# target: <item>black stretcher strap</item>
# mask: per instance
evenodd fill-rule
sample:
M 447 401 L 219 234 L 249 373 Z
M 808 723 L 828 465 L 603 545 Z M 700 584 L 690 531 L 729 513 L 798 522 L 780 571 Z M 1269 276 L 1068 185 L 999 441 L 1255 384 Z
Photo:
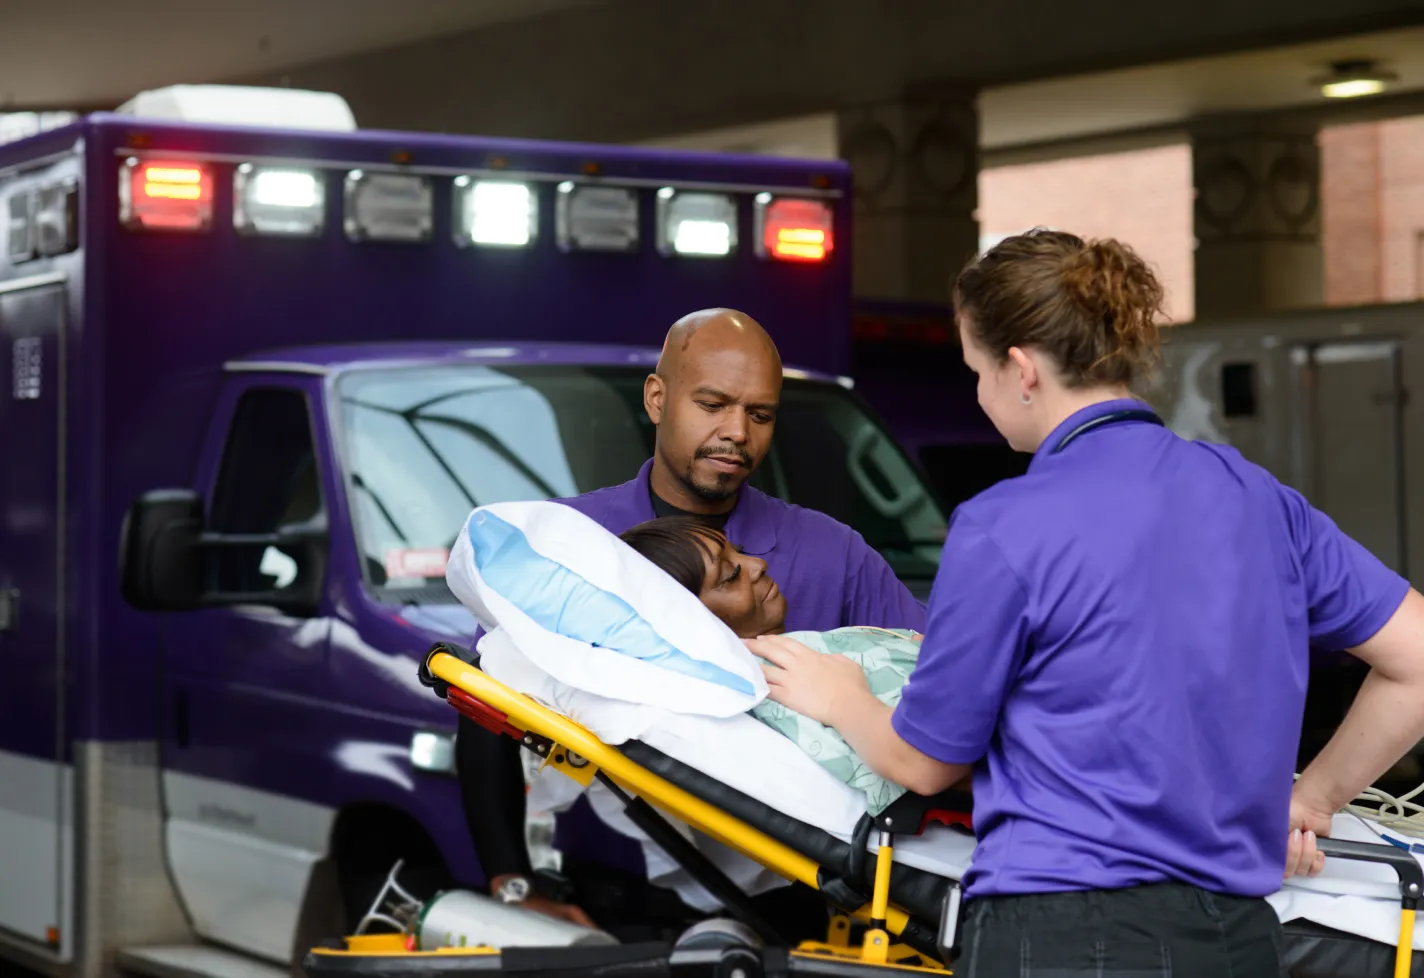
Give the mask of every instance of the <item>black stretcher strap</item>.
M 823 889 L 830 898 L 836 897 L 825 884 L 838 877 L 844 885 L 842 892 L 869 894 L 873 885 L 875 860 L 865 858 L 853 859 L 853 847 L 823 830 L 790 817 L 638 741 L 630 741 L 619 747 L 625 756 L 687 792 L 749 824 L 775 840 L 807 856 L 823 866 Z M 891 900 L 911 915 L 932 935 L 928 953 L 933 953 L 933 937 L 943 900 L 953 881 L 903 864 L 894 864 L 891 876 Z M 868 832 L 870 822 L 868 818 L 861 820 Z
M 671 974 L 670 960 L 671 949 L 667 944 L 650 943 L 618 946 L 581 946 L 552 948 L 518 947 L 504 949 L 501 953 L 503 964 L 502 973 L 523 973 L 537 975 L 541 978 L 662 978 Z
M 628 817 L 672 858 L 698 883 L 711 893 L 734 917 L 754 930 L 769 944 L 787 945 L 788 941 L 756 911 L 746 893 L 663 818 L 642 798 L 630 798 L 601 770 L 596 777 L 621 803 Z
M 1396 955 L 1395 946 L 1329 928 L 1304 919 L 1296 919 L 1283 925 L 1283 962 L 1292 978 L 1379 978 L 1393 974 Z M 1424 961 L 1424 953 L 1414 951 L 1411 973 L 1417 973 Z

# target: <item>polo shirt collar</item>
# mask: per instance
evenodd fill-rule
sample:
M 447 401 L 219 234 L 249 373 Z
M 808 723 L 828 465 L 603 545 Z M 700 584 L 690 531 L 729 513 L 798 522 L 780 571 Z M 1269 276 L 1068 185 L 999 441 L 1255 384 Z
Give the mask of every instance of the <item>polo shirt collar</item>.
M 1044 440 L 1028 464 L 1031 471 L 1053 453 L 1054 449 L 1076 429 L 1084 424 L 1116 412 L 1130 410 L 1153 410 L 1150 405 L 1137 398 L 1121 398 L 1089 405 L 1076 411 L 1054 428 Z
M 765 555 L 774 549 L 777 541 L 777 522 L 774 503 L 769 497 L 744 483 L 726 523 L 726 535 L 733 544 L 741 547 L 744 552 L 756 556 Z M 650 473 L 654 461 L 650 458 L 643 464 L 634 480 L 635 498 L 630 501 L 636 524 L 655 517 L 651 499 Z

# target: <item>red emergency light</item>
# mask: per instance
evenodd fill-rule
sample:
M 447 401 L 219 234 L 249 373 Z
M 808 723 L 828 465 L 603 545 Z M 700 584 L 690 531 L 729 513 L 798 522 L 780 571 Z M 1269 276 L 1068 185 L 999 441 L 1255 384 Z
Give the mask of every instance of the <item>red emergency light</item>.
M 121 203 L 121 219 L 126 226 L 136 229 L 203 230 L 211 225 L 213 194 L 213 180 L 209 167 L 197 162 L 158 160 L 141 161 L 131 159 L 126 161 L 120 189 Z
M 760 248 L 763 255 L 789 261 L 820 262 L 832 251 L 834 241 L 831 207 L 822 201 L 809 199 L 781 198 L 762 202 Z

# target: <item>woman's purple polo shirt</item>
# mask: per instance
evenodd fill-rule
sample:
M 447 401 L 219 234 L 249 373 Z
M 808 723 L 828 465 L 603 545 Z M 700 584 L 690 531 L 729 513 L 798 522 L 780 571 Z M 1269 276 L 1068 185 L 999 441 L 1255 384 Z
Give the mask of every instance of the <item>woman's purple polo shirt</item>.
M 1055 454 L 1054 447 L 1085 421 L 1146 404 L 1115 400 L 1078 411 L 1049 436 L 1024 475 L 995 485 L 956 510 L 931 599 L 921 658 L 892 720 L 897 732 L 922 752 L 947 763 L 976 763 L 974 816 L 979 843 L 965 887 L 971 896 L 1118 887 L 1178 879 L 1222 893 L 1261 897 L 1281 886 L 1310 648 L 1345 649 L 1373 636 L 1401 604 L 1409 585 L 1290 489 L 1228 447 L 1183 440 L 1161 425 L 1129 420 L 1086 430 Z

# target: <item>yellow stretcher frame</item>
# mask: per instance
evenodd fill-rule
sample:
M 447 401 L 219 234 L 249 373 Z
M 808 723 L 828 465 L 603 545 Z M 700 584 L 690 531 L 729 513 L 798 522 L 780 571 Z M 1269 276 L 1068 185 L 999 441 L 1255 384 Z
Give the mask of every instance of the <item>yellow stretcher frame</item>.
M 543 751 L 545 763 L 587 787 L 601 770 L 618 787 L 784 877 L 819 890 L 820 864 L 637 764 L 579 724 L 508 687 L 450 653 L 436 650 L 426 659 L 428 673 L 503 714 L 512 728 L 550 740 L 553 744 Z M 806 942 L 790 952 L 794 956 L 829 956 L 905 971 L 923 972 L 942 976 L 949 972 L 947 964 L 895 940 L 909 923 L 909 914 L 889 900 L 893 848 L 883 836 L 877 855 L 871 903 L 857 908 L 850 916 L 869 924 L 859 948 L 849 944 L 849 919 L 834 916 L 826 943 Z M 914 957 L 926 963 L 919 965 L 899 963 Z

